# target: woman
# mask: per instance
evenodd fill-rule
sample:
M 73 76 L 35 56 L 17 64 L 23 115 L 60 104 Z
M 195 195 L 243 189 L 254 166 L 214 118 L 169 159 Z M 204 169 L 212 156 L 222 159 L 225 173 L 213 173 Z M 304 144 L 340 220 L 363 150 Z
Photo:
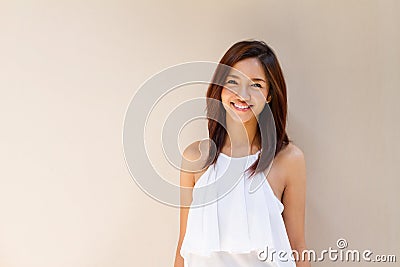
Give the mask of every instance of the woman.
M 221 59 L 207 92 L 207 107 L 209 138 L 212 142 L 196 142 L 186 148 L 183 154 L 180 178 L 180 185 L 191 190 L 181 192 L 180 233 L 175 260 L 175 267 L 225 266 L 229 267 L 254 266 L 286 266 L 309 267 L 310 263 L 301 259 L 293 262 L 292 250 L 301 255 L 306 246 L 304 228 L 306 180 L 306 171 L 304 154 L 288 137 L 286 130 L 287 102 L 286 86 L 279 62 L 271 48 L 262 41 L 242 41 L 232 45 Z M 210 187 L 225 177 L 225 183 L 238 175 L 243 175 L 230 187 L 221 194 L 217 185 L 216 201 L 204 203 L 198 207 L 192 203 L 205 199 L 194 193 L 204 187 L 210 193 Z M 247 190 L 257 178 L 265 181 L 252 193 Z M 273 249 L 277 253 L 270 255 Z

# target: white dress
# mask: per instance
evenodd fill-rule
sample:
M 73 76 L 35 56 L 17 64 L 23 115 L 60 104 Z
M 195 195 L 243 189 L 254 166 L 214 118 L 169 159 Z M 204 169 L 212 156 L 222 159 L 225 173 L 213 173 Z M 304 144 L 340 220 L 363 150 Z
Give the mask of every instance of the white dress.
M 186 230 L 180 253 L 183 258 L 185 267 L 269 267 L 273 266 L 280 267 L 296 267 L 295 263 L 291 257 L 292 253 L 285 226 L 281 213 L 283 212 L 284 206 L 273 192 L 263 172 L 249 178 L 249 174 L 243 172 L 258 158 L 259 150 L 256 154 L 236 158 L 220 153 L 216 163 L 210 166 L 198 180 L 193 189 L 193 198 L 188 216 Z

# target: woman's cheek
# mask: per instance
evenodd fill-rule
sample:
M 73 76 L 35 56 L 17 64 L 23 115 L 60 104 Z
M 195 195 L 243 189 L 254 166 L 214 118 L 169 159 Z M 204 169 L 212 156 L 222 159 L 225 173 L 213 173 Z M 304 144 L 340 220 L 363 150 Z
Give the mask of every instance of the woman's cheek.
M 225 89 L 222 89 L 221 96 L 221 101 L 226 103 L 230 97 L 232 93 L 227 89 L 223 88 Z

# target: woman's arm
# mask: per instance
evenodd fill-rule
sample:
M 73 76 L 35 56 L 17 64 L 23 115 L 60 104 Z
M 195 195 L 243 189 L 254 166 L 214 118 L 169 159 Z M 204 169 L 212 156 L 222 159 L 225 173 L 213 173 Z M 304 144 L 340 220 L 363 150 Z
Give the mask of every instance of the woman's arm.
M 292 249 L 297 251 L 299 256 L 299 261 L 295 262 L 297 267 L 309 267 L 311 266 L 307 259 L 301 259 L 302 251 L 306 249 L 305 234 L 304 226 L 305 222 L 305 209 L 306 187 L 306 167 L 304 155 L 300 149 L 294 145 L 290 145 L 290 147 L 286 163 L 286 171 L 285 178 L 286 184 L 282 200 L 285 207 L 283 214 L 283 217 L 289 239 Z
M 180 198 L 180 230 L 179 237 L 174 264 L 174 267 L 184 267 L 184 260 L 180 254 L 181 246 L 185 235 L 188 215 L 189 211 L 189 206 L 192 201 L 192 195 L 193 187 L 195 183 L 194 177 L 194 173 L 185 171 L 183 170 L 190 170 L 188 161 L 192 161 L 196 160 L 196 154 L 195 150 L 193 146 L 189 146 L 183 153 L 180 175 L 180 185 L 181 189 Z M 184 189 L 181 187 L 186 187 L 189 189 Z

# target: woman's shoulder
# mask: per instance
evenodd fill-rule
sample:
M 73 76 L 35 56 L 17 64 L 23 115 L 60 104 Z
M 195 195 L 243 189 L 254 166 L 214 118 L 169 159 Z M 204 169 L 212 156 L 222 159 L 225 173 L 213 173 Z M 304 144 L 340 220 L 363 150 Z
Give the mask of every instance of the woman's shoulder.
M 300 147 L 299 147 L 295 144 L 291 142 L 287 145 L 278 153 L 277 158 L 278 160 L 284 167 L 286 174 L 285 176 L 290 179 L 297 176 L 296 174 L 305 170 L 305 157 L 304 153 Z
M 208 151 L 209 147 L 207 141 L 195 141 L 187 146 L 184 150 L 182 154 L 182 164 L 185 166 L 190 166 L 196 170 L 191 170 L 193 171 L 197 170 L 198 171 L 205 165 L 203 164 L 207 161 L 208 155 Z
M 305 159 L 303 158 L 305 157 L 303 152 L 302 149 L 292 142 L 289 142 L 278 154 L 278 155 L 287 160 L 292 161 L 297 161 Z
M 187 146 L 184 150 L 183 153 L 183 157 L 184 157 L 189 160 L 195 160 L 204 157 L 208 151 L 208 147 L 205 141 L 195 141 Z

